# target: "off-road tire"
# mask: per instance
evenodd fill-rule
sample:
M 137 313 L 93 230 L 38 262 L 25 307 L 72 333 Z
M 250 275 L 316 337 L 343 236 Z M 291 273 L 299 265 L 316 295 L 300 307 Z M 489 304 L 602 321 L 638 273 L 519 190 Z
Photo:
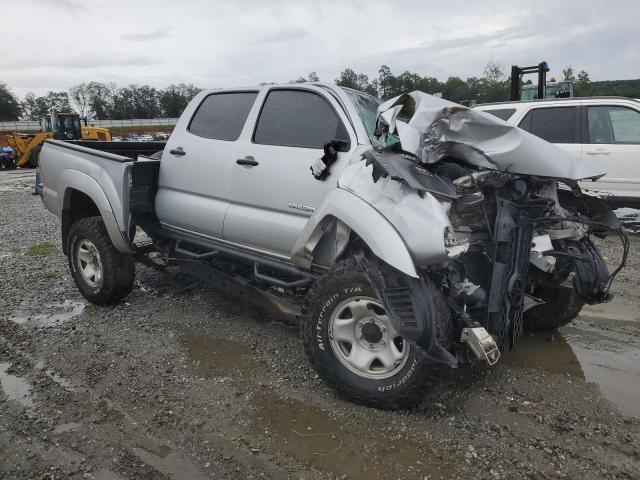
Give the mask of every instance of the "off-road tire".
M 121 253 L 113 246 L 101 216 L 86 217 L 72 224 L 67 239 L 68 262 L 71 273 L 76 284 L 82 295 L 92 303 L 98 305 L 115 304 L 132 291 L 135 275 L 135 265 L 133 256 Z M 93 286 L 87 283 L 79 269 L 77 256 L 78 244 L 84 239 L 89 240 L 96 248 L 100 256 L 102 267 L 102 280 L 98 286 Z
M 542 287 L 538 287 L 534 292 L 533 295 L 545 301 L 544 304 L 534 307 L 524 314 L 523 323 L 525 329 L 534 330 L 543 330 L 554 329 L 566 325 L 576 318 L 586 302 L 584 298 L 577 293 L 575 289 Z
M 322 379 L 340 396 L 355 403 L 386 410 L 396 410 L 412 408 L 422 400 L 429 386 L 435 383 L 443 375 L 443 365 L 438 364 L 427 358 L 423 350 L 411 344 L 407 360 L 403 367 L 392 376 L 384 379 L 368 379 L 349 370 L 340 362 L 332 348 L 328 334 L 328 326 L 334 309 L 349 297 L 365 297 L 378 298 L 363 269 L 353 257 L 347 257 L 316 282 L 307 293 L 303 307 L 301 326 L 301 332 L 305 351 L 311 363 Z M 444 301 L 435 303 L 436 310 L 444 308 L 440 316 L 440 323 L 450 323 L 450 313 Z M 450 332 L 450 328 L 437 328 L 438 332 Z

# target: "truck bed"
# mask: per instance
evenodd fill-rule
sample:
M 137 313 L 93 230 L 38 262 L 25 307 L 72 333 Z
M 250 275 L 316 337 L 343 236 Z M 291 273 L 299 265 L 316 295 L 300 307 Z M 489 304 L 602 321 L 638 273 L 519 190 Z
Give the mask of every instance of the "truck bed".
M 40 156 L 40 165 L 44 190 L 43 199 L 48 209 L 61 217 L 69 191 L 78 191 L 92 198 L 103 217 L 108 212 L 106 223 L 112 218 L 125 240 L 131 244 L 134 232 L 133 217 L 145 215 L 155 217 L 154 206 L 157 186 L 161 152 L 165 146 L 165 142 L 114 142 L 45 140 Z
M 138 156 L 149 156 L 155 153 L 160 152 L 165 148 L 166 142 L 108 142 L 98 141 L 77 140 L 73 141 L 64 141 L 66 144 L 79 146 L 123 156 L 136 160 Z

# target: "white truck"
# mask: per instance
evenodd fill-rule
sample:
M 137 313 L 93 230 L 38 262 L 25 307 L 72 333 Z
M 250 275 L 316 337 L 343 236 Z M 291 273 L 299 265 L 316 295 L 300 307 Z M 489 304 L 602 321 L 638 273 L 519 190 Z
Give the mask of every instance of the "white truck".
M 616 218 L 599 198 L 582 194 L 577 181 L 602 177 L 603 170 L 578 161 L 558 148 L 495 117 L 415 91 L 383 103 L 363 93 L 320 82 L 202 92 L 187 107 L 163 150 L 153 155 L 119 155 L 72 142 L 46 141 L 41 154 L 42 192 L 45 206 L 62 220 L 62 244 L 77 287 L 88 300 L 100 305 L 119 301 L 132 290 L 136 260 L 175 263 L 197 277 L 300 324 L 306 354 L 323 379 L 339 393 L 352 401 L 381 408 L 406 408 L 415 404 L 434 375 L 434 366 L 479 360 L 492 364 L 515 345 L 524 328 L 550 328 L 569 323 L 585 304 L 609 301 L 611 280 L 620 267 L 610 274 L 591 236 L 619 235 L 628 251 L 626 238 Z M 136 246 L 135 235 L 139 227 L 154 241 L 151 247 Z M 149 144 L 130 144 L 130 151 L 150 148 Z

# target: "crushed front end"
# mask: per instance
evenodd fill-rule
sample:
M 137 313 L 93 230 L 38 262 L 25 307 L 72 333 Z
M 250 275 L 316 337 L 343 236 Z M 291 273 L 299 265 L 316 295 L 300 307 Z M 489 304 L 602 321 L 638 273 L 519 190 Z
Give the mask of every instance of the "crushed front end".
M 376 134 L 380 144 L 362 156 L 375 185 L 393 181 L 402 185 L 402 194 L 437 199 L 422 208 L 422 215 L 434 215 L 427 210 L 441 208 L 450 223 L 433 252 L 446 252 L 446 259 L 439 253 L 425 254 L 425 248 L 413 246 L 412 251 L 420 267 L 420 279 L 410 279 L 389 270 L 372 279 L 401 332 L 413 340 L 435 359 L 451 364 L 476 357 L 490 364 L 497 362 L 501 353 L 512 349 L 525 328 L 553 328 L 567 323 L 577 316 L 583 305 L 610 301 L 612 280 L 624 265 L 628 251 L 628 241 L 622 227 L 603 200 L 581 191 L 576 181 L 587 178 L 597 179 L 604 173 L 578 161 L 561 150 L 498 119 L 418 92 L 391 99 L 380 107 Z M 622 264 L 610 272 L 592 238 L 618 235 L 624 246 Z M 389 186 L 381 186 L 372 204 L 397 226 L 402 235 L 407 223 L 388 204 L 402 205 L 389 191 Z M 450 326 L 443 328 L 435 299 L 443 298 L 449 310 Z M 366 189 L 350 179 L 348 187 L 360 194 Z M 403 234 L 410 247 L 417 242 L 409 235 Z M 441 229 L 443 223 L 432 223 L 434 229 Z

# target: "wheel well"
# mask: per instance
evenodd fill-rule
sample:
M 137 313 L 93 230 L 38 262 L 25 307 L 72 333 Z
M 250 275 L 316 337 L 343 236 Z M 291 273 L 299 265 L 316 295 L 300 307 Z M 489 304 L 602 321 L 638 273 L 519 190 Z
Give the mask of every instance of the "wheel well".
M 100 212 L 94 201 L 87 194 L 75 189 L 68 189 L 65 193 L 64 204 L 61 218 L 62 220 L 62 244 L 64 253 L 68 254 L 66 245 L 68 235 L 71 225 L 81 219 L 94 216 L 101 216 Z

